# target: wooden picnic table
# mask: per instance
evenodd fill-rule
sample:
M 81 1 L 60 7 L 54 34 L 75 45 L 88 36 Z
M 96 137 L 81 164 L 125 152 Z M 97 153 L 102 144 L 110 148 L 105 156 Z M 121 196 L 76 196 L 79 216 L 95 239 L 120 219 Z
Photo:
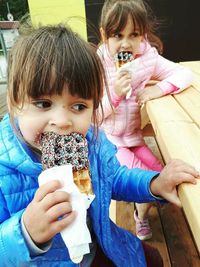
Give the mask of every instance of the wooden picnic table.
M 198 170 L 200 171 L 200 61 L 196 61 L 192 62 L 181 62 L 180 64 L 190 68 L 194 74 L 194 81 L 189 88 L 178 94 L 161 97 L 161 98 L 149 101 L 146 105 L 146 110 L 155 133 L 155 136 L 165 163 L 175 158 L 180 159 L 194 166 Z M 200 252 L 200 179 L 196 185 L 186 183 L 179 186 L 178 189 L 179 196 L 190 228 L 194 238 L 199 254 Z

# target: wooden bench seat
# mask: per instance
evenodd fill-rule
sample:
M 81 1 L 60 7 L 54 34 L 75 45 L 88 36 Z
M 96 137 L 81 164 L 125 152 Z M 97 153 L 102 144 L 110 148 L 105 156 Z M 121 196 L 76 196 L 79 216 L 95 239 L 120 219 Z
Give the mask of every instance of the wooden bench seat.
M 190 232 L 187 224 L 182 210 L 170 204 L 165 205 L 160 207 L 153 206 L 150 210 L 149 214 L 149 218 L 153 233 L 153 236 L 151 240 L 145 241 L 149 244 L 158 249 L 163 259 L 164 267 L 200 267 L 200 260 Z M 133 218 L 133 203 L 119 202 L 117 205 L 117 219 L 116 223 L 120 226 L 128 230 L 133 233 L 135 233 L 135 226 Z

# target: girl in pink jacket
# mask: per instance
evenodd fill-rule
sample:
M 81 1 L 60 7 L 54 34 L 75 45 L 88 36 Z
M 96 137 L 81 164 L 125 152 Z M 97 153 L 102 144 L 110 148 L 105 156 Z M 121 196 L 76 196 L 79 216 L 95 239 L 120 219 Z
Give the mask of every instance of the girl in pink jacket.
M 142 0 L 107 0 L 104 4 L 102 11 L 100 23 L 100 30 L 102 39 L 102 43 L 98 49 L 98 53 L 102 61 L 106 71 L 110 95 L 107 95 L 106 90 L 103 98 L 104 118 L 102 126 L 107 136 L 118 148 L 117 156 L 120 163 L 130 168 L 139 168 L 160 171 L 162 166 L 158 159 L 155 157 L 144 141 L 141 130 L 140 106 L 147 101 L 153 99 L 172 93 L 177 93 L 186 88 L 191 84 L 192 78 L 192 73 L 187 69 L 162 57 L 154 46 L 160 47 L 159 39 L 153 34 L 153 23 L 149 19 L 149 14 Z M 141 204 L 135 203 L 136 209 L 134 213 L 134 218 L 136 222 L 136 234 L 142 240 L 151 238 L 152 232 L 148 220 L 148 216 L 149 204 Z M 120 58 L 122 53 L 131 57 L 132 61 L 121 68 L 117 69 L 116 64 L 116 58 Z M 150 80 L 155 80 L 158 82 L 151 86 L 146 86 Z

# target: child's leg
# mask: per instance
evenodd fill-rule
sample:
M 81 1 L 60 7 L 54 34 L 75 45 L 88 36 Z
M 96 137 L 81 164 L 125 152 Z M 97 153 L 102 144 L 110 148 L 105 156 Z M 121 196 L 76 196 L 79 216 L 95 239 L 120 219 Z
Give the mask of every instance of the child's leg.
M 117 157 L 121 164 L 125 165 L 129 168 L 139 168 L 147 170 L 152 170 L 159 171 L 163 168 L 161 164 L 146 145 L 143 146 L 131 148 L 120 147 L 118 148 Z M 136 203 L 135 202 L 136 210 L 134 213 L 134 217 L 136 224 L 136 234 L 141 240 L 145 240 L 151 238 L 152 236 L 152 232 L 147 218 L 149 210 L 151 206 L 152 205 L 148 203 L 144 203 L 140 204 Z
M 137 235 L 140 239 L 144 240 L 148 239 L 152 237 L 152 233 L 149 229 L 149 225 L 147 220 L 148 212 L 152 204 L 144 203 L 141 204 L 135 203 L 136 209 L 134 216 L 136 223 L 136 231 Z M 156 171 L 161 171 L 163 167 L 159 160 L 158 160 L 146 144 L 143 146 L 135 147 L 131 149 L 137 158 L 143 162 L 143 164 L 145 164 L 148 169 Z
M 135 203 L 135 207 L 137 211 L 136 216 L 141 220 L 147 219 L 149 209 L 151 208 L 151 204 L 149 203 Z
M 149 170 L 149 169 L 136 155 L 133 150 L 133 148 L 119 147 L 118 146 L 118 150 L 116 155 L 121 165 L 124 165 L 128 167 L 129 169 L 134 168 L 140 168 L 145 170 Z
M 132 148 L 131 149 L 131 150 L 135 155 L 138 159 L 139 160 L 150 170 L 156 171 L 160 172 L 163 168 L 162 164 L 161 163 L 156 157 L 147 145 L 142 145 L 144 146 L 140 146 Z
M 147 240 L 151 238 L 152 236 L 152 231 L 149 223 L 148 216 L 148 212 L 151 207 L 151 204 L 149 203 L 135 203 L 134 219 L 135 221 L 136 233 L 137 237 L 141 240 Z

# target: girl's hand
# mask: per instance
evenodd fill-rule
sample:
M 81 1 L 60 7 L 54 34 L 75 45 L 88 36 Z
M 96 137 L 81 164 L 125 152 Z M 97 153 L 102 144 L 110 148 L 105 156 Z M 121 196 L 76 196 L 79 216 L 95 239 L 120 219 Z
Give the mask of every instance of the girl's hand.
M 159 176 L 152 181 L 150 187 L 151 192 L 155 195 L 160 196 L 172 203 L 180 207 L 181 207 L 181 203 L 178 197 L 177 190 L 177 186 L 182 183 L 186 182 L 194 184 L 196 184 L 196 179 L 199 175 L 199 173 L 193 167 L 188 164 L 187 164 L 181 160 L 176 159 L 171 161 L 164 167 Z
M 76 215 L 71 206 L 70 201 L 70 195 L 66 192 L 56 190 L 62 187 L 59 181 L 54 180 L 43 185 L 37 190 L 33 200 L 27 207 L 24 213 L 23 220 L 24 218 L 24 224 L 30 236 L 35 244 L 41 244 L 45 243 L 54 237 L 58 233 L 69 225 L 74 221 Z
M 163 92 L 162 91 L 157 85 L 152 85 L 154 86 L 147 86 L 142 90 L 137 93 L 136 98 L 136 103 L 137 101 L 139 105 L 141 105 L 152 99 L 158 98 L 162 96 L 163 96 Z
M 129 72 L 125 71 L 118 71 L 115 82 L 114 87 L 115 92 L 119 97 L 124 96 L 127 94 L 130 89 L 131 83 L 131 74 Z

